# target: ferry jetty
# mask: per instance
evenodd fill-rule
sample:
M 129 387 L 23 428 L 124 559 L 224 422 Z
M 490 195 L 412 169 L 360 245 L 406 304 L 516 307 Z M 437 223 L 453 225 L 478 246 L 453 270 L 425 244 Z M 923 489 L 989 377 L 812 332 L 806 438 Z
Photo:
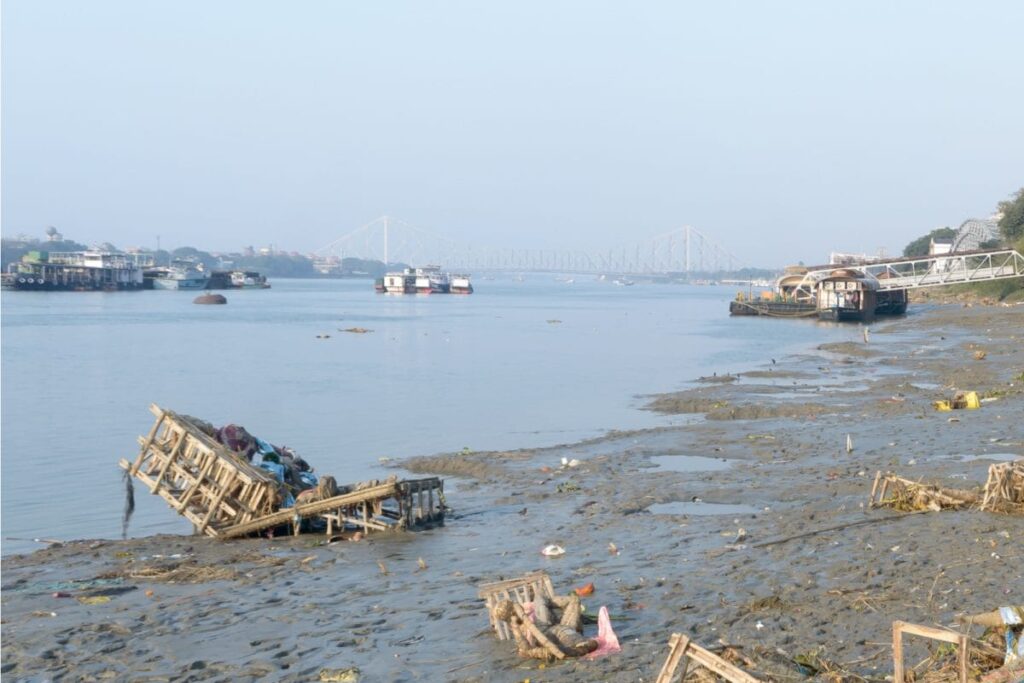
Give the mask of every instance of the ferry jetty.
M 10 264 L 7 272 L 3 273 L 2 284 L 5 289 L 36 291 L 134 291 L 145 289 L 144 271 L 154 265 L 152 255 L 89 250 L 81 252 L 62 252 L 30 251 L 18 262 Z
M 431 265 L 417 268 L 407 268 L 399 272 L 391 272 L 375 281 L 375 289 L 378 293 L 399 294 L 472 294 L 473 290 L 469 275 L 444 273 L 439 266 Z

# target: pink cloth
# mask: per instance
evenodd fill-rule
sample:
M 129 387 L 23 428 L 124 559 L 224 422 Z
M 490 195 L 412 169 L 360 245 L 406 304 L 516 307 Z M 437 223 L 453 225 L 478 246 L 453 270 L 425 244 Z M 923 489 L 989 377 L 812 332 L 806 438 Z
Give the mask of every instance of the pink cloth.
M 602 606 L 599 611 L 598 620 L 598 634 L 596 638 L 598 644 L 598 648 L 592 652 L 585 656 L 586 659 L 595 659 L 606 655 L 620 652 L 621 648 L 617 637 L 612 628 L 608 611 L 606 606 Z

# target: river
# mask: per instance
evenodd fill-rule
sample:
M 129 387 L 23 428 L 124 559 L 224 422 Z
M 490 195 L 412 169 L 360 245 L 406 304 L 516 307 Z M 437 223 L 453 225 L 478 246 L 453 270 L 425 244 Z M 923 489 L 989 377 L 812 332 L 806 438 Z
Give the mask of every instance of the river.
M 647 395 L 684 388 L 697 376 L 740 371 L 811 344 L 852 339 L 858 329 L 802 321 L 728 317 L 727 305 L 736 288 L 640 283 L 629 287 L 577 276 L 572 284 L 548 275 L 527 275 L 525 280 L 476 278 L 474 295 L 390 296 L 375 294 L 369 280 L 275 280 L 271 290 L 227 291 L 228 306 L 194 306 L 194 292 L 80 293 L 2 293 L 2 549 L 5 554 L 38 548 L 31 538 L 118 538 L 125 491 L 117 460 L 136 456 L 136 437 L 151 427 L 150 402 L 221 425 L 232 421 L 274 444 L 291 446 L 320 472 L 347 483 L 387 473 L 381 460 L 446 451 L 506 449 L 557 444 L 598 436 L 610 430 L 652 427 L 681 422 L 642 410 Z M 189 533 L 191 528 L 158 498 L 136 487 L 137 508 L 129 534 Z M 362 335 L 341 331 L 352 326 L 373 330 Z

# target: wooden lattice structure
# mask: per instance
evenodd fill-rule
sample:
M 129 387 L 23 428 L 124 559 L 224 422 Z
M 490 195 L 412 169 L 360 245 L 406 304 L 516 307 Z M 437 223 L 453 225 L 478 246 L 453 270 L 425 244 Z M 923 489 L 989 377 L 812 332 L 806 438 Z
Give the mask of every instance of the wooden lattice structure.
M 680 682 L 685 680 L 689 660 L 705 667 L 718 676 L 732 683 L 760 683 L 759 679 L 754 677 L 710 651 L 690 641 L 687 636 L 676 633 L 669 638 L 669 654 L 657 678 L 655 683 L 670 683 L 675 679 L 678 667 L 682 662 L 682 670 L 678 673 Z
M 139 437 L 140 451 L 134 463 L 122 458 L 120 466 L 146 485 L 151 493 L 160 495 L 172 508 L 192 522 L 198 532 L 217 537 L 228 528 L 263 517 L 278 508 L 277 482 L 272 474 L 247 462 L 220 444 L 188 417 L 151 405 L 150 409 L 157 419 L 146 438 Z
M 983 492 L 983 498 L 980 510 L 996 510 L 1003 509 L 1024 512 L 1024 460 L 1018 460 L 1013 462 L 994 464 L 989 467 L 988 477 Z
M 516 579 L 480 584 L 479 589 L 479 597 L 485 600 L 490 622 L 499 640 L 508 640 L 513 638 L 509 624 L 496 617 L 495 609 L 502 601 L 509 600 L 520 607 L 534 600 L 536 596 L 542 595 L 548 598 L 554 598 L 553 586 L 549 577 L 545 572 L 535 572 Z
M 358 485 L 335 496 L 282 508 L 278 482 L 272 473 L 250 463 L 219 443 L 194 419 L 153 405 L 149 408 L 157 418 L 147 437 L 139 437 L 140 452 L 133 463 L 123 458 L 119 463 L 122 468 L 168 502 L 173 509 L 191 521 L 198 532 L 222 538 L 243 536 L 288 524 L 298 534 L 305 519 L 321 518 L 327 521 L 328 533 L 333 533 L 334 527 L 355 526 L 365 532 L 410 528 L 444 522 L 446 507 L 442 480 L 435 477 L 401 481 L 395 479 Z

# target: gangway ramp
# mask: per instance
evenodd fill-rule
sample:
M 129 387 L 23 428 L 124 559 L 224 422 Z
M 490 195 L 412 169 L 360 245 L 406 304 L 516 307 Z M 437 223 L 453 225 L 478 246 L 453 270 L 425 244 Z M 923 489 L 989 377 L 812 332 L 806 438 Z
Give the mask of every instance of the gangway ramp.
M 814 284 L 839 270 L 859 272 L 877 282 L 879 291 L 901 290 L 1024 277 L 1024 256 L 1012 249 L 1000 249 L 968 252 L 844 265 L 819 266 L 807 272 L 799 287 L 812 292 Z

